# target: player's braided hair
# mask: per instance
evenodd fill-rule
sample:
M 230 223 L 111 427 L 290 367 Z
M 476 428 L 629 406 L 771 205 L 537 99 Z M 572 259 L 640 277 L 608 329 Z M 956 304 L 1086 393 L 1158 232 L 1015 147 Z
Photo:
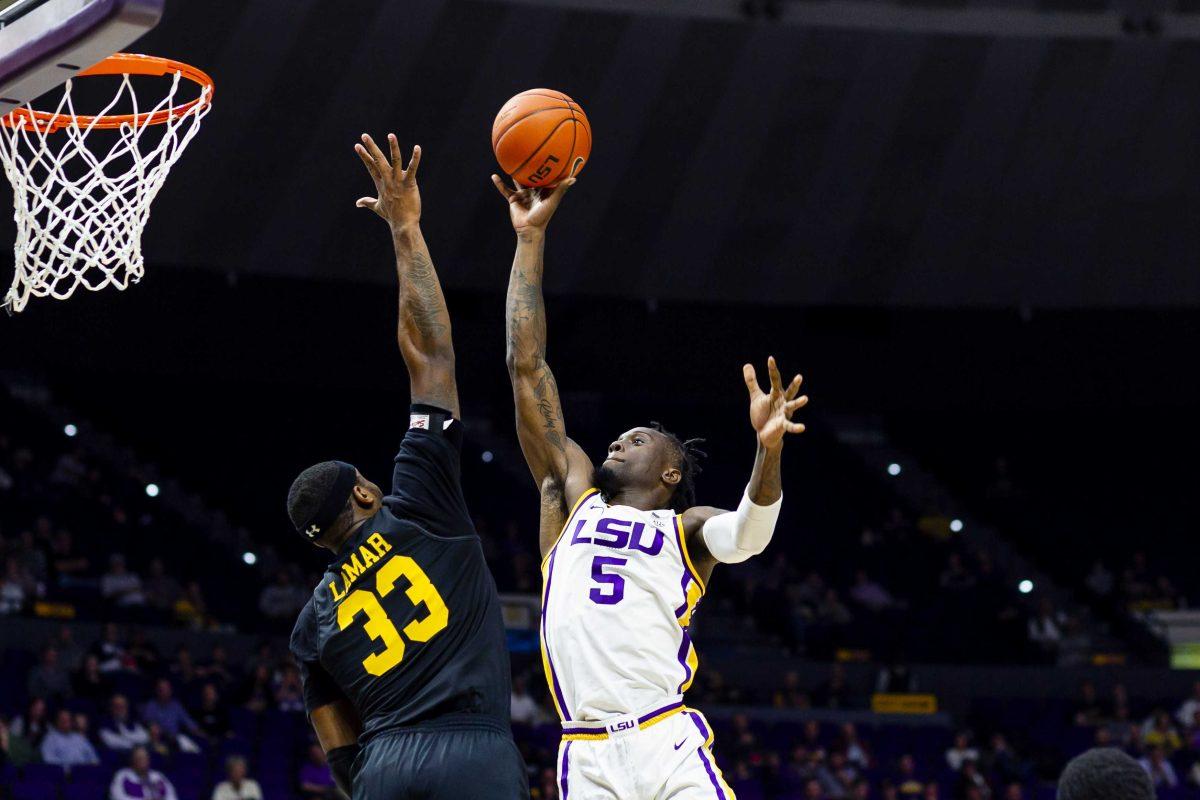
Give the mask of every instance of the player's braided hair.
M 1137 761 L 1118 749 L 1108 747 L 1091 749 L 1069 762 L 1061 775 L 1057 791 L 1058 800 L 1153 800 L 1155 796 L 1154 788 L 1146 772 Z
M 693 438 L 685 440 L 668 430 L 660 422 L 652 421 L 650 427 L 663 435 L 671 442 L 677 453 L 681 478 L 671 497 L 671 508 L 677 512 L 681 512 L 695 505 L 695 477 L 703 471 L 699 460 L 707 457 L 707 453 L 698 447 L 706 441 L 702 438 Z

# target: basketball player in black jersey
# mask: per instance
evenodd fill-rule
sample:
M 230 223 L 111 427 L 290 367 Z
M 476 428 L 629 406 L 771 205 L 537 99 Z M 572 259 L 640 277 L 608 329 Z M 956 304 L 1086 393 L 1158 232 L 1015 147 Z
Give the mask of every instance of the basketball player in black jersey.
M 399 344 L 410 378 L 412 406 L 388 493 L 343 461 L 322 462 L 299 474 L 288 493 L 288 513 L 296 529 L 310 541 L 333 552 L 335 557 L 298 618 L 290 647 L 301 667 L 307 711 L 340 787 L 356 800 L 528 798 L 526 773 L 509 726 L 510 667 L 498 597 L 460 487 L 460 451 L 462 439 L 450 322 L 439 281 L 419 227 L 421 204 L 416 178 L 421 154 L 417 147 L 405 170 L 395 136 L 389 136 L 390 160 L 366 134 L 356 150 L 376 184 L 377 196 L 361 198 L 356 205 L 376 211 L 391 226 L 399 280 Z

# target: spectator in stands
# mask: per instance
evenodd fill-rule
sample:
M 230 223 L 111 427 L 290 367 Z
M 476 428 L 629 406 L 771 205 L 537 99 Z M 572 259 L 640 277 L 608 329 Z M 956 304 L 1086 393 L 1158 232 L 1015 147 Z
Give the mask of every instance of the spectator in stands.
M 259 601 L 259 609 L 269 620 L 292 622 L 307 600 L 307 593 L 293 583 L 291 576 L 287 570 L 281 569 L 276 574 L 275 582 L 262 590 Z
M 826 795 L 835 800 L 848 797 L 851 793 L 854 784 L 859 778 L 857 769 L 847 761 L 844 752 L 833 751 L 828 755 L 827 763 L 819 767 L 817 774 L 819 780 Z
M 235 682 L 234 668 L 229 663 L 228 654 L 224 646 L 216 643 L 212 648 L 209 660 L 198 668 L 199 675 L 204 679 L 214 684 L 220 693 L 227 694 Z
M 1025 793 L 1023 784 L 1019 782 L 1011 782 L 1006 785 L 1004 791 L 1003 800 L 1025 800 Z
M 1130 745 L 1138 731 L 1137 727 L 1133 723 L 1130 717 L 1130 709 L 1127 701 L 1118 700 L 1118 704 L 1114 707 L 1111 718 L 1105 721 L 1103 728 L 1109 740 L 1115 745 L 1124 747 Z
M 978 749 L 971 743 L 972 735 L 970 731 L 963 730 L 956 733 L 952 746 L 945 752 L 945 759 L 949 768 L 957 772 L 961 770 L 963 765 L 967 761 L 978 762 L 980 755 Z
M 846 675 L 845 666 L 841 663 L 835 662 L 831 667 L 830 677 L 814 692 L 814 699 L 818 707 L 834 709 L 844 709 L 853 707 L 854 701 L 851 688 Z
M 872 795 L 870 783 L 865 779 L 859 779 L 854 784 L 849 795 L 852 800 L 871 800 Z
M 783 687 L 775 692 L 772 699 L 772 704 L 777 708 L 805 709 L 810 707 L 811 703 L 808 694 L 801 689 L 799 672 L 790 671 L 785 674 Z
M 201 700 L 199 705 L 196 709 L 196 718 L 199 728 L 212 744 L 233 735 L 229 711 L 227 706 L 222 700 L 215 685 L 211 683 L 205 683 L 201 691 Z
M 82 667 L 72 678 L 72 685 L 74 696 L 80 699 L 89 701 L 98 705 L 111 694 L 111 685 L 107 677 L 100 671 L 98 659 L 95 654 L 89 653 L 84 659 Z
M 307 762 L 300 768 L 298 780 L 302 797 L 306 800 L 331 800 L 338 796 L 334 781 L 326 760 L 325 753 L 319 745 L 314 744 L 309 747 Z
M 12 721 L 10 727 L 10 735 L 21 737 L 32 747 L 37 747 L 50 727 L 47 702 L 41 697 L 35 696 L 30 699 L 25 714 L 15 717 Z
M 51 570 L 54 576 L 56 584 L 61 588 L 71 587 L 81 577 L 90 571 L 91 567 L 90 560 L 76 550 L 72 534 L 67 529 L 59 529 L 53 536 L 51 543 L 50 560 Z
M 33 581 L 27 572 L 23 571 L 19 561 L 14 557 L 7 557 L 5 561 L 4 571 L 0 578 L 0 615 L 18 615 L 24 610 L 27 600 L 31 597 Z
M 910 693 L 918 691 L 918 685 L 916 677 L 906 664 L 898 662 L 890 665 L 881 667 L 877 675 L 875 689 L 876 693 Z
M 133 660 L 136 670 L 145 674 L 154 674 L 158 672 L 162 661 L 161 654 L 157 646 L 150 639 L 144 629 L 138 628 L 133 630 L 130 643 L 128 647 L 128 656 Z
M 132 659 L 128 657 L 125 645 L 121 640 L 119 628 L 115 623 L 109 622 L 103 627 L 101 639 L 92 645 L 90 651 L 98 657 L 101 672 L 108 674 L 124 671 L 132 671 L 135 665 Z
M 922 800 L 940 800 L 941 796 L 939 785 L 935 782 L 930 782 L 925 785 L 921 794 Z
M 1075 704 L 1072 717 L 1074 724 L 1081 727 L 1091 727 L 1100 724 L 1103 718 L 1103 713 L 1094 683 L 1090 680 L 1084 680 L 1080 687 L 1079 697 Z
M 201 587 L 197 581 L 189 581 L 186 586 L 183 593 L 176 602 L 174 608 L 174 616 L 181 624 L 194 629 L 202 629 L 207 626 L 209 621 L 206 601 Z
M 830 626 L 843 626 L 848 624 L 853 620 L 853 616 L 849 610 L 841 601 L 836 590 L 832 588 L 827 588 L 821 602 L 817 608 L 816 614 L 818 621 Z
M 1055 610 L 1053 604 L 1048 598 L 1043 598 L 1039 603 L 1037 614 L 1031 617 L 1027 625 L 1028 637 L 1031 642 L 1036 645 L 1048 656 L 1056 656 L 1062 635 L 1063 616 Z
M 178 700 L 174 698 L 172 683 L 163 677 L 155 682 L 154 697 L 143 705 L 141 718 L 148 724 L 153 724 L 159 727 L 168 741 L 174 742 L 182 748 L 187 749 L 187 735 L 199 735 L 203 732 Z
M 894 783 L 898 793 L 901 797 L 912 798 L 922 795 L 925 788 L 925 782 L 918 776 L 915 759 L 911 754 L 904 754 L 899 758 Z
M 178 687 L 181 696 L 190 702 L 196 699 L 198 692 L 199 674 L 192 657 L 190 649 L 185 645 L 180 645 L 176 651 L 175 659 L 169 668 L 169 673 L 173 686 Z
M 146 580 L 144 586 L 144 594 L 147 606 L 155 611 L 162 620 L 168 619 L 182 593 L 182 588 L 177 580 L 166 572 L 165 564 L 161 558 L 155 558 L 150 561 Z
M 1113 592 L 1115 581 L 1112 571 L 1108 570 L 1102 561 L 1097 559 L 1093 564 L 1085 580 L 1085 584 L 1097 597 L 1106 598 Z
M 44 698 L 48 700 L 60 700 L 70 698 L 72 694 L 70 674 L 60 665 L 57 648 L 48 645 L 42 651 L 39 664 L 30 671 L 27 682 L 27 691 L 30 696 Z
M 526 678 L 522 674 L 513 678 L 510 707 L 511 720 L 515 723 L 529 725 L 534 725 L 545 718 L 545 714 L 529 692 Z
M 127 698 L 121 694 L 114 694 L 109 702 L 109 713 L 100 726 L 99 733 L 101 743 L 110 750 L 129 751 L 136 747 L 149 744 L 149 733 L 141 723 L 131 717 Z
M 229 757 L 225 763 L 225 769 L 226 779 L 217 785 L 214 789 L 211 800 L 263 800 L 262 791 L 257 781 L 249 777 L 247 763 L 243 757 L 235 755 Z
M 178 740 L 168 736 L 159 724 L 151 722 L 146 725 L 148 739 L 146 745 L 148 752 L 155 756 L 162 758 L 170 758 L 178 749 Z
M 1168 758 L 1183 747 L 1183 741 L 1178 732 L 1172 724 L 1169 714 L 1165 710 L 1157 709 L 1143 725 L 1141 739 L 1146 747 L 1161 747 Z
M 803 796 L 804 800 L 825 800 L 825 796 L 820 781 L 816 779 L 811 779 L 804 785 L 804 792 Z
M 1186 746 L 1191 750 L 1200 753 L 1200 707 L 1193 712 L 1193 719 L 1192 723 L 1185 732 Z
M 288 663 L 280 671 L 278 679 L 275 683 L 274 690 L 274 698 L 276 707 L 281 711 L 300 712 L 305 711 L 302 690 L 302 686 L 299 671 L 294 664 Z
M 819 721 L 814 719 L 808 719 L 803 724 L 799 741 L 808 751 L 811 755 L 815 755 L 819 761 L 823 761 L 826 754 L 822 733 Z
M 44 763 L 66 767 L 99 763 L 99 757 L 86 735 L 75 729 L 71 712 L 61 708 L 56 714 L 54 726 L 45 734 L 39 747 Z
M 1004 734 L 997 732 L 991 736 L 989 749 L 985 755 L 982 764 L 985 771 L 993 776 L 996 781 L 1007 784 L 1020 781 L 1027 777 L 1027 768 L 1010 746 Z
M 1196 712 L 1200 710 L 1200 680 L 1193 684 L 1191 697 L 1190 697 L 1182 703 L 1176 712 L 1176 719 L 1181 727 L 1185 729 L 1189 729 L 1195 724 L 1196 716 Z
M 63 624 L 59 628 L 57 633 L 52 642 L 59 652 L 59 662 L 66 669 L 72 673 L 82 668 L 85 650 L 76 642 L 73 627 L 68 624 Z
M 976 584 L 976 578 L 966 568 L 960 554 L 955 552 L 949 555 L 946 568 L 942 572 L 939 578 L 939 584 L 943 590 L 956 593 L 966 591 L 974 588 Z
M 879 583 L 870 578 L 865 570 L 860 569 L 856 571 L 854 584 L 849 592 L 850 598 L 859 605 L 874 613 L 879 613 L 893 607 L 896 603 L 892 595 Z
M 167 777 L 160 772 L 150 768 L 150 756 L 145 747 L 136 747 L 131 754 L 129 767 L 122 768 L 115 773 L 110 788 L 110 800 L 177 800 L 175 788 Z
M 144 606 L 145 602 L 141 579 L 136 573 L 128 569 L 125 556 L 116 552 L 109 558 L 109 570 L 100 578 L 100 590 L 102 598 L 117 608 L 131 608 Z
M 850 722 L 842 723 L 838 745 L 838 749 L 845 753 L 847 761 L 860 769 L 864 770 L 870 768 L 871 758 L 867 746 L 860 738 L 856 726 Z
M 272 698 L 272 671 L 270 665 L 263 662 L 259 662 L 245 681 L 240 694 L 240 702 L 245 708 L 256 713 L 260 713 L 270 706 Z
M 1161 787 L 1172 788 L 1178 786 L 1178 779 L 1173 766 L 1167 759 L 1164 750 L 1161 746 L 1151 746 L 1147 753 L 1139 762 L 1150 778 L 1153 785 L 1157 788 Z
M 1065 616 L 1062 638 L 1058 645 L 1057 665 L 1061 667 L 1077 667 L 1087 665 L 1090 661 L 1092 642 L 1078 616 L 1073 613 Z
M 957 794 L 968 799 L 988 800 L 992 794 L 990 786 L 978 766 L 978 762 L 974 760 L 964 760 L 961 767 Z

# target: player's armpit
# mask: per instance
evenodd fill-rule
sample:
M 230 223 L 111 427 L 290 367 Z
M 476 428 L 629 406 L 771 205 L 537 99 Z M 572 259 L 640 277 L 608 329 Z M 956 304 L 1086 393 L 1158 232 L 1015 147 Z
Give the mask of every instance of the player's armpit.
M 704 539 L 703 534 L 704 523 L 709 519 L 720 514 L 727 513 L 725 509 L 706 506 L 697 506 L 685 510 L 681 516 L 689 555 L 701 578 L 707 584 L 718 561 L 711 553 Z
M 358 713 L 348 699 L 341 699 L 311 710 L 310 719 L 322 749 L 327 752 L 337 748 L 357 744 L 362 726 Z

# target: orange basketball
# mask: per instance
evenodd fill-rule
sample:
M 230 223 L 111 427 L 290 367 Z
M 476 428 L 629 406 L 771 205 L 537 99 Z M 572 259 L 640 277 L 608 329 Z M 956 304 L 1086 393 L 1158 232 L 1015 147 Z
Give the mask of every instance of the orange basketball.
M 495 119 L 491 134 L 493 150 L 501 168 L 523 186 L 533 187 L 552 186 L 572 174 L 578 174 L 590 155 L 592 140 L 590 124 L 581 107 L 566 94 L 548 89 L 532 89 L 514 96 L 503 105 Z

